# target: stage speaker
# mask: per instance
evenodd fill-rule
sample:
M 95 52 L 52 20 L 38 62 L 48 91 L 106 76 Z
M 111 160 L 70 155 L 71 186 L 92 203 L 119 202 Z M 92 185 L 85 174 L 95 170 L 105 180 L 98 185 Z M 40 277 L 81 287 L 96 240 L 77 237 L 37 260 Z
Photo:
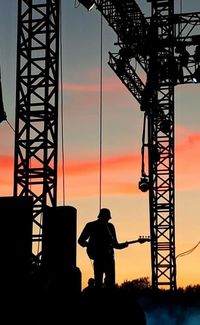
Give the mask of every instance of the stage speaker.
M 21 279 L 22 281 L 29 276 L 31 269 L 32 241 L 32 232 L 33 210 L 33 200 L 31 196 L 24 197 L 0 197 L 0 227 L 1 233 L 0 237 L 1 257 L 1 265 L 0 272 L 2 281 L 6 280 L 15 282 Z
M 62 271 L 70 270 L 76 266 L 76 242 L 77 220 L 77 212 L 75 208 L 71 206 L 60 206 L 56 207 L 46 207 L 43 217 L 43 224 L 42 247 L 42 264 L 44 269 L 55 271 L 58 270 Z

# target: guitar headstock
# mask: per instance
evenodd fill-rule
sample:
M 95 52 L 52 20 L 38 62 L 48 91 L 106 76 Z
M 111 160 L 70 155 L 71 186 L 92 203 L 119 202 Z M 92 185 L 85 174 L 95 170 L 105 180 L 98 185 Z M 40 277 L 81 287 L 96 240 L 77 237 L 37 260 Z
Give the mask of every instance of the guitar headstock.
M 151 240 L 150 236 L 139 236 L 138 241 L 139 243 L 150 242 Z

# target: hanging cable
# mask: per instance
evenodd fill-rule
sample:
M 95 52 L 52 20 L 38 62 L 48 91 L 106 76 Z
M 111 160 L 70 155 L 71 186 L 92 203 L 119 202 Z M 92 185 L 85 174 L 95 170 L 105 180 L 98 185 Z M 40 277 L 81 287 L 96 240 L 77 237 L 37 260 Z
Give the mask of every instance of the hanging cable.
M 100 21 L 100 94 L 99 101 L 100 99 L 99 118 L 100 123 L 99 126 L 99 209 L 101 209 L 102 201 L 102 141 L 103 117 L 103 104 L 102 106 L 103 98 L 103 53 L 103 16 L 101 12 Z
M 182 2 L 182 0 L 180 0 L 180 13 L 182 14 L 183 7 Z
M 144 116 L 143 126 L 142 139 L 142 143 L 141 152 L 142 158 L 141 173 L 142 176 L 146 176 L 145 170 L 145 166 L 144 159 L 145 159 L 144 154 L 145 143 L 146 127 L 146 123 L 147 115 L 145 111 Z
M 180 0 L 180 15 L 182 15 L 183 6 L 182 5 L 182 0 Z M 181 37 L 182 34 L 182 23 L 180 23 L 179 26 L 179 33 Z
M 0 70 L 0 123 L 6 120 L 7 118 L 7 117 L 6 113 L 4 109 L 3 94 L 2 88 L 1 73 L 1 67 Z
M 145 172 L 145 152 L 144 150 L 146 145 L 145 141 L 146 129 L 146 125 L 147 115 L 145 111 L 144 116 L 143 126 L 142 139 L 141 156 L 142 156 L 141 173 L 141 177 L 139 183 L 139 189 L 143 192 L 145 192 L 149 190 L 149 179 L 146 173 Z
M 61 93 L 60 91 L 61 109 L 61 143 L 62 159 L 61 157 L 62 163 L 62 185 L 63 201 L 63 205 L 65 205 L 65 161 L 64 142 L 64 108 L 63 89 L 63 58 L 62 53 L 63 49 L 62 42 L 62 9 L 61 7 L 62 1 L 60 1 L 60 14 L 59 12 L 60 18 L 60 60 L 60 85 Z
M 11 129 L 12 129 L 15 134 L 15 129 L 13 127 L 6 118 L 6 121 Z
M 200 240 L 194 247 L 189 250 L 179 254 L 176 256 L 176 260 L 178 257 L 182 257 L 188 255 L 194 251 L 200 244 Z
M 0 69 L 0 123 L 4 121 L 6 121 L 11 129 L 15 132 L 15 131 L 14 127 L 10 124 L 7 118 L 7 115 L 4 109 L 3 96 L 2 86 L 1 75 L 1 67 Z

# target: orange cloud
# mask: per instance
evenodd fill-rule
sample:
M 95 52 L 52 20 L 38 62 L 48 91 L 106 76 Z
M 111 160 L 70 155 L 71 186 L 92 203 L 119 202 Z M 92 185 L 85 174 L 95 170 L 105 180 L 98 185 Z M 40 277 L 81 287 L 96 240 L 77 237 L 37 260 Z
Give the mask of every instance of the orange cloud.
M 5 169 L 11 170 L 9 169 L 13 168 L 14 158 L 11 156 L 2 156 L 1 154 L 0 159 L 0 167 L 1 171 L 2 169 L 6 170 Z M 5 176 L 5 173 L 4 174 Z
M 74 179 L 67 179 L 65 183 L 66 193 L 66 197 L 70 198 L 74 198 L 81 197 L 79 198 L 88 197 L 94 197 L 99 196 L 99 178 L 97 177 L 91 177 L 89 174 L 88 176 L 83 178 L 81 177 Z M 122 180 L 116 181 L 112 180 L 108 180 L 104 182 L 102 180 L 102 195 L 126 195 L 137 194 L 139 193 L 138 186 L 138 182 L 135 182 L 137 181 L 133 179 L 133 181 L 129 180 L 129 181 L 121 179 Z M 58 190 L 58 195 L 59 199 L 61 199 L 62 193 Z M 58 188 L 61 190 L 61 187 Z
M 110 157 L 102 161 L 102 191 L 104 195 L 113 194 L 111 195 L 120 194 L 132 194 L 138 192 L 138 182 L 134 181 L 134 180 L 139 172 L 140 164 L 140 154 L 129 154 L 120 156 Z M 69 198 L 70 197 L 79 197 L 94 196 L 98 195 L 99 191 L 100 162 L 98 160 L 88 161 L 72 161 L 65 166 L 65 170 L 66 180 L 66 185 Z M 62 182 L 62 169 L 59 165 L 59 182 Z M 132 177 L 130 181 L 130 176 Z
M 105 157 L 102 161 L 102 190 L 104 194 L 116 195 L 117 194 L 131 194 L 138 193 L 138 182 L 140 177 L 141 159 L 141 153 L 137 153 Z M 178 132 L 181 136 L 178 135 L 179 141 L 177 141 L 175 149 L 175 185 L 177 190 L 186 190 L 199 189 L 200 185 L 200 173 L 199 169 L 200 153 L 200 132 L 192 132 L 188 129 L 179 128 Z M 74 197 L 93 196 L 99 194 L 99 183 L 100 163 L 98 159 L 83 160 L 71 160 L 66 162 L 64 170 L 68 195 Z M 0 194 L 4 195 L 12 191 L 13 183 L 13 156 L 0 156 L 0 173 L 1 183 Z M 61 188 L 63 174 L 61 164 L 58 167 L 58 193 Z
M 197 161 L 196 160 L 200 158 L 200 133 L 198 132 L 194 132 L 184 137 L 176 146 L 175 152 L 177 156 L 177 163 L 180 168 L 182 168 L 184 164 L 185 166 L 189 164 L 196 165 Z
M 108 158 L 103 160 L 102 163 L 102 168 L 104 172 L 121 169 L 119 170 L 130 168 L 134 170 L 138 165 L 140 162 L 140 155 L 138 154 L 127 155 L 129 154 L 126 155 L 118 156 Z M 71 175 L 92 174 L 90 173 L 98 172 L 100 167 L 100 161 L 98 160 L 89 160 L 87 161 L 71 161 L 68 165 L 68 162 L 65 167 L 67 174 Z M 61 165 L 60 168 L 61 170 Z
M 138 187 L 138 183 L 135 182 L 135 180 L 132 181 L 132 183 L 131 180 L 129 182 L 125 181 L 126 182 L 120 181 L 122 182 L 114 182 L 111 184 L 109 184 L 105 185 L 105 194 L 123 194 L 121 195 L 127 194 L 125 195 L 134 194 L 138 194 L 139 192 Z
M 14 176 L 13 169 L 13 164 L 14 160 L 12 156 L 0 156 L 0 185 L 1 183 L 0 190 L 0 195 L 2 196 L 13 195 L 13 180 Z
M 175 152 L 175 173 L 176 189 L 181 190 L 195 190 L 200 188 L 200 174 L 199 170 L 200 152 L 200 132 L 194 132 L 192 134 L 190 129 L 179 128 L 180 140 L 176 145 Z M 117 156 L 106 159 L 102 162 L 102 174 L 103 190 L 104 194 L 129 194 L 138 193 L 138 181 L 140 177 L 141 155 L 137 154 Z M 69 191 L 73 196 L 76 195 L 76 187 L 79 195 L 93 195 L 98 194 L 98 185 L 99 161 L 89 161 L 76 161 L 70 162 L 70 164 L 66 166 L 66 173 L 71 178 L 71 186 Z M 93 184 L 89 189 L 88 184 L 92 184 L 93 181 Z M 81 191 L 80 187 L 83 187 L 83 191 Z M 87 186 L 88 192 L 86 189 Z
M 176 182 L 177 188 L 182 190 L 185 189 L 199 189 L 200 181 L 199 160 L 200 162 L 200 133 L 198 132 L 188 133 L 188 129 L 185 136 L 181 135 L 181 140 L 176 146 L 175 152 L 176 156 Z

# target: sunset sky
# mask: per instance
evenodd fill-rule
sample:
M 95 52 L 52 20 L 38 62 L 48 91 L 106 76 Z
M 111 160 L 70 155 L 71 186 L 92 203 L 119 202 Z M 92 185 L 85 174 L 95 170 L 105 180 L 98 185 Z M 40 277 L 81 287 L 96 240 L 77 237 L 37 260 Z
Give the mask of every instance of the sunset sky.
M 77 6 L 78 1 L 70 0 L 62 0 L 62 37 L 64 113 L 65 178 L 66 194 L 65 204 L 73 206 L 77 209 L 77 237 L 86 222 L 96 219 L 99 209 L 99 162 L 100 140 L 99 136 L 100 96 L 100 13 L 95 9 L 89 12 L 82 6 Z M 143 116 L 138 103 L 112 71 L 108 65 L 108 51 L 113 51 L 116 35 L 104 20 L 103 25 L 103 100 L 102 185 L 102 207 L 108 207 L 112 214 L 112 220 L 116 227 L 119 241 L 123 241 L 137 239 L 139 235 L 150 235 L 149 224 L 148 193 L 142 193 L 138 188 L 138 184 L 141 174 L 141 152 Z M 188 250 L 195 246 L 200 240 L 200 110 L 199 106 L 200 96 L 200 84 L 176 86 L 175 121 L 176 125 L 175 138 L 175 191 L 176 206 L 175 210 L 176 226 L 176 255 Z M 14 127 L 15 111 L 16 44 L 17 12 L 17 1 L 11 0 L 1 0 L 0 21 L 0 59 L 4 104 L 9 123 Z M 132 245 L 121 251 L 116 251 L 116 279 L 118 283 L 142 277 L 151 277 L 150 250 L 149 243 Z M 0 126 L 0 196 L 9 196 L 13 194 L 13 173 L 14 133 L 8 123 L 4 122 Z M 184 257 L 177 258 L 177 286 L 183 286 L 199 283 L 200 267 L 200 245 L 194 252 Z M 84 288 L 89 277 L 93 275 L 92 266 L 83 248 L 77 246 L 77 266 L 81 269 Z M 61 138 L 61 128 L 59 128 L 59 172 L 58 205 L 63 205 L 62 181 Z M 182 8 L 184 12 L 195 11 L 200 11 L 200 2 L 193 0 L 182 0 Z M 145 0 L 136 1 L 146 15 L 150 16 L 150 7 Z M 179 11 L 181 0 L 175 1 Z

